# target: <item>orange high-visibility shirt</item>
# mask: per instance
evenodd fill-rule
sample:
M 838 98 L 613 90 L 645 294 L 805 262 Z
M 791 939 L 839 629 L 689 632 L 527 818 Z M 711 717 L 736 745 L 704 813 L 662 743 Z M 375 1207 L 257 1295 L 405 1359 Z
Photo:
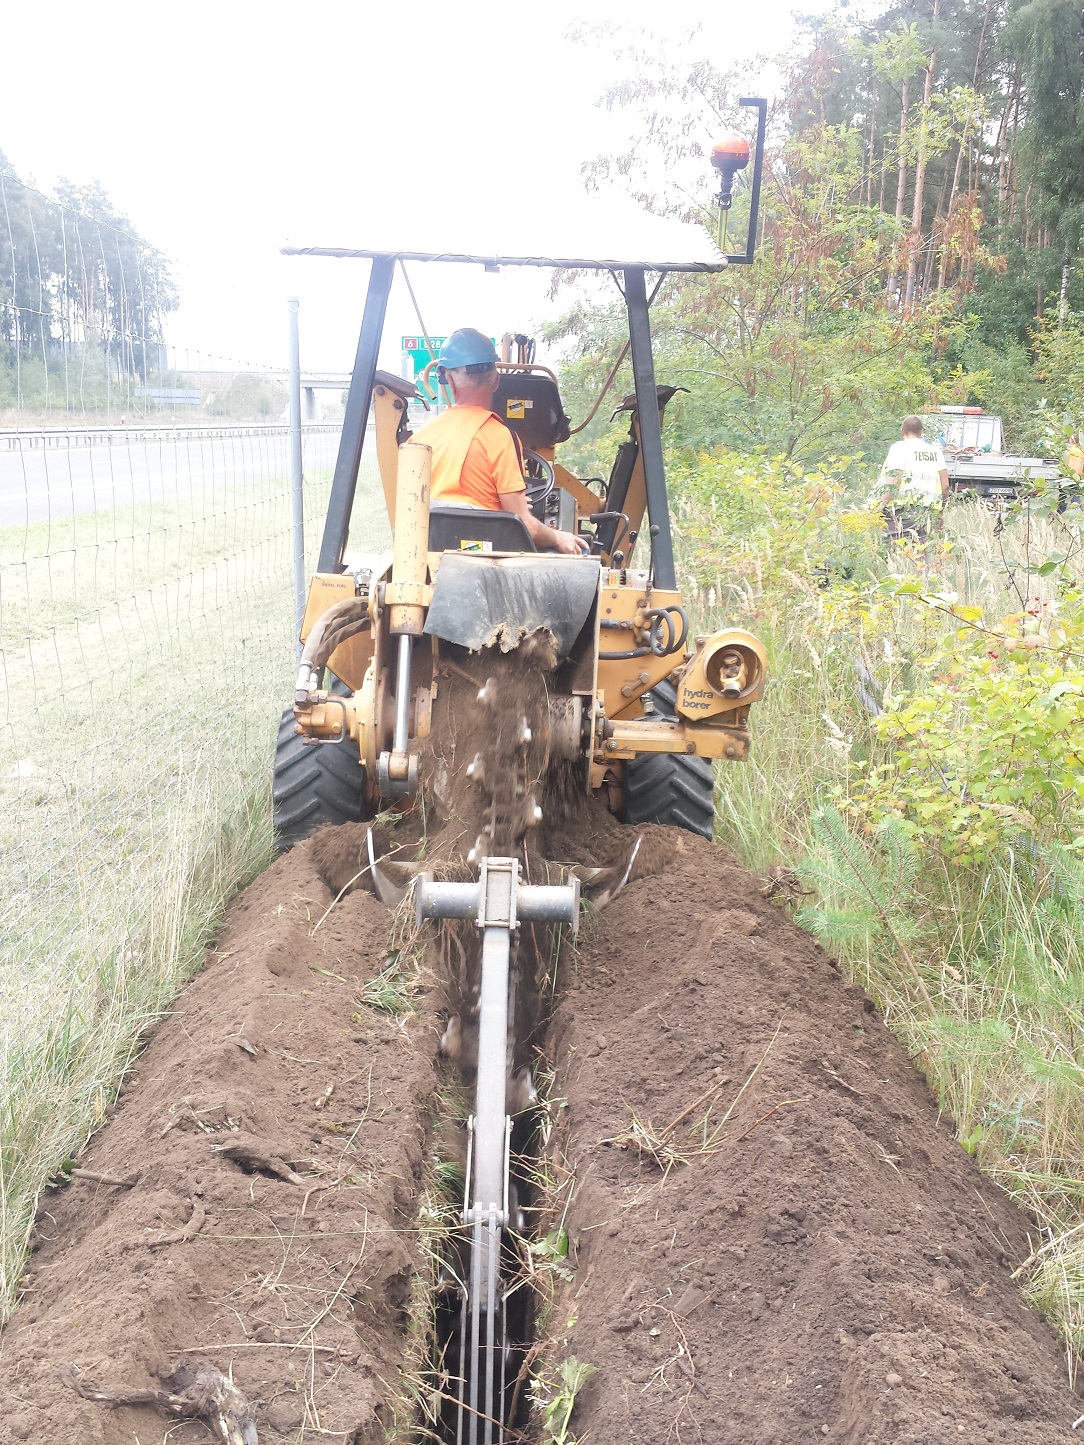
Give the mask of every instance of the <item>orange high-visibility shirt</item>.
M 500 495 L 526 490 L 523 468 L 513 435 L 493 411 L 480 406 L 452 406 L 423 425 L 412 439 L 432 447 L 431 501 L 473 506 L 489 510 L 501 510 Z

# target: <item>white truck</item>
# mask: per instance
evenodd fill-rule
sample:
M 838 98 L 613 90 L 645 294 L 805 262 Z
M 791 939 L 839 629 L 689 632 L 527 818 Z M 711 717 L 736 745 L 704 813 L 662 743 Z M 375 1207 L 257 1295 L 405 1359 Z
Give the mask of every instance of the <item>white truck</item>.
M 955 493 L 970 491 L 981 497 L 996 501 L 1013 499 L 1020 487 L 1038 479 L 1056 480 L 1061 473 L 1056 459 L 1008 455 L 1004 453 L 1004 442 L 1001 418 L 984 412 L 980 407 L 942 406 L 937 413 L 922 416 L 925 437 L 939 441 L 945 454 L 951 491 Z

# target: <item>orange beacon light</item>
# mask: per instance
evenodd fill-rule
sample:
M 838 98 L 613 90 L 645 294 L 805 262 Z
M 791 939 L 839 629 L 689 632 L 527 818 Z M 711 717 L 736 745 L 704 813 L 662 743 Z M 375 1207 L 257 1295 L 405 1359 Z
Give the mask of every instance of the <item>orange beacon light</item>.
M 735 133 L 729 133 L 716 142 L 711 151 L 711 163 L 720 175 L 720 183 L 719 204 L 721 209 L 726 210 L 730 208 L 734 180 L 736 173 L 748 165 L 750 153 L 749 141 Z

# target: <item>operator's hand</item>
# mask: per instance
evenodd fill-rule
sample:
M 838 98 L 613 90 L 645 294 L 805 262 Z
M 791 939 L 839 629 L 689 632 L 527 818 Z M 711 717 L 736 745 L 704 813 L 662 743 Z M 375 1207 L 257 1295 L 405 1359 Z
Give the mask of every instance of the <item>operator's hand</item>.
M 572 533 L 551 529 L 552 549 L 562 554 L 569 555 L 581 555 L 589 552 L 590 548 L 587 540 Z
M 510 493 L 499 493 L 500 509 L 519 517 L 536 547 L 540 550 L 551 550 L 567 555 L 579 555 L 590 550 L 590 543 L 572 533 L 553 529 L 538 520 L 529 509 L 524 490 Z

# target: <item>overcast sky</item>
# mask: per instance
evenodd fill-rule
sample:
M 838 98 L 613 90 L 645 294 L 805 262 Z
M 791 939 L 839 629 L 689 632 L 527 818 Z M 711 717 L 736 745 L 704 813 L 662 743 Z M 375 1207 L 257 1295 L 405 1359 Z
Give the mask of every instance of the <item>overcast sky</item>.
M 561 216 L 574 238 L 582 208 L 607 205 L 584 197 L 579 164 L 621 140 L 620 121 L 594 105 L 600 90 L 621 69 L 607 49 L 566 39 L 570 24 L 620 14 L 622 26 L 662 28 L 677 15 L 682 33 L 702 27 L 690 50 L 721 63 L 785 48 L 794 0 L 759 0 L 753 5 L 689 0 L 677 7 L 625 0 L 619 6 L 537 0 L 527 6 L 369 5 L 363 0 L 284 5 L 246 0 L 186 0 L 166 7 L 104 0 L 94 5 L 55 0 L 47 7 L 9 0 L 4 18 L 0 116 L 0 146 L 20 176 L 48 191 L 62 175 L 81 183 L 97 179 L 143 234 L 173 260 L 183 306 L 168 322 L 168 340 L 195 361 L 195 351 L 260 364 L 285 364 L 286 296 L 300 296 L 303 367 L 348 370 L 353 357 L 369 263 L 280 257 L 281 243 L 366 245 L 374 235 L 399 235 L 419 249 L 443 247 L 463 216 L 516 216 L 519 228 Z M 498 333 L 529 326 L 546 308 L 541 278 L 448 274 L 449 268 L 415 267 L 412 276 L 427 328 L 436 335 L 466 323 Z M 402 285 L 393 296 L 389 332 L 418 330 Z M 803 13 L 829 8 L 831 0 L 804 0 Z M 751 68 L 750 83 L 772 83 Z

